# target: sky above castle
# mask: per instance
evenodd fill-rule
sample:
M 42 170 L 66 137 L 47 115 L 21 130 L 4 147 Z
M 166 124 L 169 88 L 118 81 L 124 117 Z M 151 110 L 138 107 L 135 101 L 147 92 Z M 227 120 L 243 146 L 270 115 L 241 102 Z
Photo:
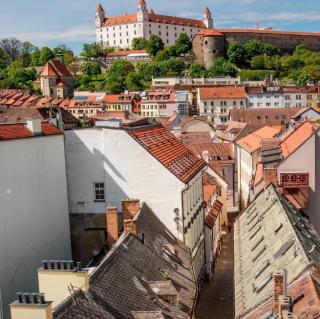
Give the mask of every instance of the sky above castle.
M 97 1 L 91 0 L 57 0 L 53 1 L 33 0 L 12 0 L 8 1 L 0 1 L 0 39 L 5 37 L 14 36 L 24 41 L 28 41 L 39 46 L 47 45 L 51 47 L 61 44 L 65 44 L 79 54 L 83 42 L 93 42 L 95 38 L 94 18 Z M 255 28 L 257 24 L 261 27 L 272 27 L 276 29 L 298 31 L 320 31 L 320 0 L 303 1 L 299 0 L 179 0 L 163 0 L 159 1 L 153 0 L 146 0 L 149 8 L 153 9 L 156 13 L 194 18 L 202 18 L 203 10 L 206 6 L 210 7 L 214 20 L 215 28 Z M 100 0 L 105 10 L 108 15 L 118 15 L 136 11 L 137 0 Z

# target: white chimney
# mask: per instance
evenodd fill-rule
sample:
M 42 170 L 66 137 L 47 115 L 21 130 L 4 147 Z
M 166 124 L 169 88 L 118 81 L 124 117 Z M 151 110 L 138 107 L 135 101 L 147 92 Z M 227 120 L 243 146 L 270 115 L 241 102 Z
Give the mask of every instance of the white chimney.
M 209 152 L 206 150 L 202 152 L 202 156 L 203 160 L 207 163 L 209 162 Z
M 31 131 L 33 135 L 41 135 L 42 133 L 41 123 L 41 119 L 39 118 L 35 119 L 28 119 L 26 122 L 26 127 Z

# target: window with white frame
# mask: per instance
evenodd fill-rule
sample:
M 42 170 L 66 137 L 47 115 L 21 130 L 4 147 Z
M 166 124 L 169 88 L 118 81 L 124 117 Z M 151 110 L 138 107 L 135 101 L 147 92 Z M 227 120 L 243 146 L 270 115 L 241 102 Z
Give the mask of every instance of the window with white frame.
M 105 194 L 104 183 L 94 183 L 94 191 L 95 201 L 105 201 Z

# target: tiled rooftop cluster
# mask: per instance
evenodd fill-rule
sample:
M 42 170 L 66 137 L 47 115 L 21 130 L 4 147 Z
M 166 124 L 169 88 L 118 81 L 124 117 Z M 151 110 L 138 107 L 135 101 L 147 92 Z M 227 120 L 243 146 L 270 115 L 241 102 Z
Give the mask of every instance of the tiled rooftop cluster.
M 260 194 L 238 218 L 235 223 L 235 296 L 236 318 L 243 318 L 248 313 L 267 300 L 272 297 L 272 275 L 286 268 L 288 275 L 288 283 L 290 284 L 312 264 L 319 268 L 320 264 L 320 237 L 308 220 L 288 202 L 274 186 L 271 185 Z
M 128 129 L 128 134 L 132 137 L 143 147 L 149 152 L 175 175 L 184 182 L 186 182 L 198 172 L 200 168 L 204 167 L 205 163 L 199 159 L 180 141 L 172 134 L 160 125 L 158 126 L 129 130 Z
M 130 233 L 122 235 L 111 251 L 89 277 L 89 293 L 79 291 L 58 307 L 54 313 L 54 319 L 79 318 L 134 318 L 156 318 L 181 319 L 190 318 L 195 303 L 196 289 L 190 258 L 190 251 L 181 243 L 176 240 L 158 219 L 145 203 L 136 217 L 137 233 L 136 237 Z

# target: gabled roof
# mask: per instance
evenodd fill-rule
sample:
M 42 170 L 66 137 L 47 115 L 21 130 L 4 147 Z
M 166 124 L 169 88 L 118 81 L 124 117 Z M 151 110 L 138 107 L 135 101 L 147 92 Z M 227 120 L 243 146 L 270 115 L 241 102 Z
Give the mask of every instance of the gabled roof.
M 67 318 L 78 319 L 85 318 L 108 319 L 131 318 L 151 318 L 184 319 L 191 318 L 196 296 L 196 286 L 191 261 L 191 251 L 184 244 L 176 240 L 173 235 L 169 232 L 148 206 L 144 204 L 139 212 L 135 217 L 137 232 L 137 237 L 130 233 L 122 235 L 113 247 L 110 253 L 104 258 L 100 264 L 89 276 L 89 290 L 86 294 L 80 291 L 58 306 L 54 313 L 54 319 L 63 319 Z M 158 296 L 156 289 L 151 289 L 158 283 L 170 284 L 177 295 L 178 303 L 172 304 Z M 135 311 L 151 315 L 144 317 L 134 316 Z
M 22 123 L 17 123 L 19 124 L 0 124 L 0 141 L 3 140 L 11 140 L 25 138 L 29 138 L 34 137 L 34 136 L 30 130 Z M 48 122 L 43 122 L 41 123 L 42 129 L 42 134 L 39 136 L 45 136 L 61 134 L 60 130 L 50 123 Z
M 179 140 L 175 136 L 160 125 L 146 127 L 128 130 L 128 134 L 133 138 L 144 148 L 162 164 L 173 174 L 182 181 L 186 183 L 206 165 L 205 162 L 199 159 Z
M 220 99 L 246 99 L 246 94 L 245 89 L 246 88 L 242 87 L 224 86 L 226 87 L 217 87 L 199 88 L 199 92 L 200 98 L 201 100 Z
M 50 60 L 45 66 L 41 74 L 41 76 L 48 76 L 67 77 L 73 77 L 72 75 L 65 65 L 58 60 Z
M 274 137 L 281 132 L 281 126 L 273 125 L 275 126 L 265 126 L 261 128 L 241 139 L 237 141 L 237 144 L 248 152 L 252 153 L 256 151 L 261 147 L 261 143 L 262 139 L 272 138 Z
M 234 157 L 233 148 L 231 143 L 200 143 L 196 144 L 192 144 L 188 145 L 189 149 L 197 156 L 202 156 L 203 151 L 208 151 L 209 159 L 211 162 L 211 157 L 215 157 L 214 161 L 221 162 L 234 162 Z
M 319 235 L 307 219 L 271 184 L 265 190 L 261 192 L 245 211 L 237 218 L 234 224 L 235 288 L 235 318 L 244 318 L 245 315 L 271 297 L 273 293 L 272 275 L 285 269 L 288 275 L 288 284 L 291 284 L 310 264 L 320 267 L 320 239 Z
M 282 152 L 283 157 L 286 158 L 289 156 L 306 141 L 314 134 L 317 128 L 315 124 L 308 121 L 306 121 L 297 128 L 280 144 Z
M 208 143 L 212 143 L 212 139 L 210 133 L 211 132 L 182 132 L 181 137 L 182 142 L 185 144 L 189 144 Z

